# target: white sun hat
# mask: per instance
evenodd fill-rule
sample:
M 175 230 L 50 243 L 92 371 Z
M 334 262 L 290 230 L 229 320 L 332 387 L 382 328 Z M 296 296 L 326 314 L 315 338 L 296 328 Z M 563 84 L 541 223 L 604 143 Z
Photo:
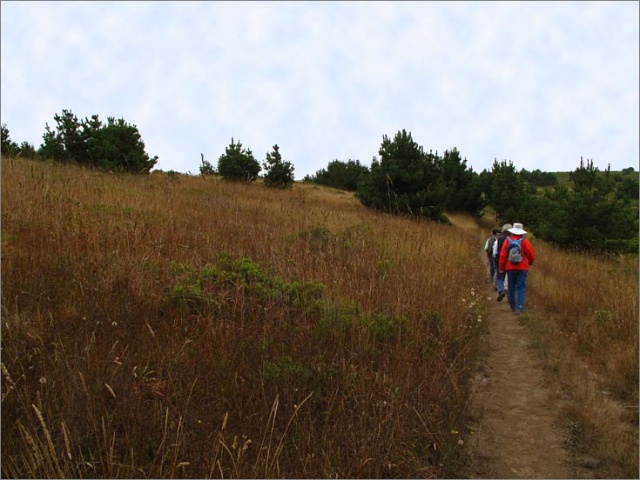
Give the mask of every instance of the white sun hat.
M 511 227 L 508 231 L 513 234 L 518 235 L 523 235 L 527 233 L 523 228 L 523 224 L 521 223 L 514 223 L 512 229 Z

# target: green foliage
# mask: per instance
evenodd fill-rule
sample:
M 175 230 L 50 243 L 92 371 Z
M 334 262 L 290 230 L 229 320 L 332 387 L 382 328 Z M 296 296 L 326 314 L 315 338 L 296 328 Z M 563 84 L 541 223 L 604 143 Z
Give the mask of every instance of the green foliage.
M 294 167 L 290 162 L 282 160 L 278 145 L 277 144 L 273 146 L 273 152 L 266 154 L 266 161 L 262 164 L 265 171 L 264 179 L 264 183 L 267 187 L 286 188 L 291 187 L 294 182 Z
M 81 121 L 70 111 L 64 109 L 61 115 L 54 115 L 54 119 L 57 125 L 53 130 L 47 123 L 43 138 L 43 142 L 38 151 L 39 156 L 59 161 L 73 161 L 79 164 L 97 167 L 101 169 L 138 173 L 148 173 L 157 162 L 157 156 L 152 158 L 145 152 L 145 146 L 137 127 L 128 123 L 123 119 L 108 118 L 106 126 L 100 121 L 98 115 L 94 115 L 89 119 Z
M 405 318 L 395 316 L 371 313 L 365 313 L 360 316 L 360 324 L 365 327 L 376 341 L 382 343 L 392 341 L 400 334 L 407 331 L 407 322 Z
M 442 161 L 443 174 L 446 192 L 446 210 L 453 211 L 468 212 L 474 214 L 479 213 L 483 206 L 482 195 L 478 175 L 474 173 L 472 169 L 467 169 L 466 163 L 466 159 L 462 160 L 460 153 L 455 147 L 450 151 L 445 151 Z
M 33 159 L 38 157 L 37 151 L 33 145 L 25 141 L 23 141 L 18 148 L 18 155 L 25 158 L 29 158 Z
M 298 234 L 299 237 L 304 240 L 310 250 L 315 251 L 326 251 L 336 244 L 337 236 L 324 226 L 315 226 L 309 231 L 303 231 Z
M 151 159 L 145 151 L 145 146 L 137 127 L 129 124 L 122 118 L 116 120 L 114 117 L 108 117 L 106 125 L 102 125 L 97 115 L 93 115 L 91 121 L 87 121 L 82 125 L 87 129 L 90 163 L 103 169 L 122 171 L 133 173 L 149 173 L 157 161 L 157 156 Z
M 524 185 L 512 162 L 505 160 L 501 162 L 495 160 L 490 174 L 485 174 L 482 181 L 484 189 L 488 202 L 495 210 L 499 222 L 506 221 L 514 222 L 518 217 L 522 221 L 527 221 L 521 217 L 526 197 L 525 192 Z
M 262 374 L 265 381 L 281 385 L 293 384 L 298 385 L 303 384 L 313 377 L 313 371 L 303 363 L 292 360 L 288 355 L 274 361 L 267 360 L 263 364 Z
M 340 341 L 352 335 L 366 335 L 375 340 L 378 346 L 395 340 L 399 334 L 406 332 L 408 328 L 406 319 L 401 317 L 362 311 L 356 303 L 349 301 L 331 301 L 324 299 L 315 303 L 319 313 L 319 318 L 316 328 L 316 334 L 321 341 Z
M 319 340 L 329 342 L 335 342 L 346 339 L 354 330 L 359 313 L 359 308 L 354 302 L 346 301 L 333 301 L 322 299 L 315 304 L 319 314 L 317 323 L 315 333 Z
M 13 156 L 18 156 L 26 158 L 37 158 L 37 153 L 34 146 L 25 141 L 24 141 L 19 145 L 11 139 L 9 130 L 6 124 L 1 124 L 1 151 L 2 155 Z
M 259 162 L 255 159 L 251 150 L 243 148 L 240 140 L 236 143 L 232 137 L 230 145 L 225 148 L 225 153 L 219 157 L 218 164 L 218 172 L 223 178 L 228 180 L 252 182 L 256 180 L 261 169 Z
M 494 162 L 492 172 L 483 171 L 480 177 L 480 185 L 489 205 L 495 210 L 498 222 L 522 221 L 539 237 L 562 247 L 595 250 L 637 252 L 638 238 L 638 178 L 633 169 L 620 173 L 613 173 L 608 169 L 602 173 L 594 167 L 592 160 L 585 163 L 581 160 L 579 168 L 567 174 L 561 173 L 529 172 L 523 169 L 518 173 L 511 162 Z
M 611 171 L 599 172 L 591 160 L 585 163 L 581 159 L 580 166 L 570 174 L 572 189 L 562 185 L 554 188 L 537 201 L 538 215 L 534 216 L 532 226 L 539 237 L 561 246 L 592 250 L 637 251 L 638 225 L 637 206 L 633 208 L 619 196 Z
M 412 138 L 410 133 L 402 130 L 391 140 L 385 135 L 379 151 L 380 160 L 373 159 L 369 175 L 365 176 L 359 184 L 357 196 L 365 206 L 396 214 L 405 214 L 421 216 L 440 221 L 446 221 L 444 214 L 446 199 L 446 192 L 442 167 L 442 160 L 431 152 L 427 154 Z
M 350 160 L 343 162 L 336 159 L 328 163 L 327 169 L 322 169 L 316 172 L 315 176 L 311 177 L 307 176 L 304 180 L 314 182 L 334 188 L 357 192 L 358 183 L 363 176 L 369 174 L 369 169 L 357 160 Z
M 361 171 L 358 180 L 357 196 L 365 206 L 393 213 L 422 216 L 439 221 L 446 221 L 445 210 L 466 212 L 477 214 L 482 210 L 484 203 L 480 178 L 465 163 L 457 149 L 447 150 L 442 158 L 432 152 L 426 153 L 412 138 L 410 133 L 403 130 L 398 132 L 392 141 L 385 135 L 379 152 L 380 160 L 373 159 L 370 171 Z
M 534 187 L 547 187 L 554 186 L 558 184 L 558 180 L 555 174 L 550 172 L 543 172 L 538 169 L 530 172 L 525 169 L 520 170 L 520 176 L 522 181 Z
M 43 137 L 43 143 L 38 151 L 43 158 L 49 158 L 58 161 L 74 161 L 80 164 L 88 164 L 88 146 L 86 141 L 90 134 L 89 130 L 94 126 L 83 128 L 81 123 L 76 116 L 71 111 L 63 109 L 61 114 L 55 114 L 54 119 L 57 125 L 53 130 L 47 123 Z
M 633 171 L 633 169 L 624 169 L 621 174 L 611 175 L 617 197 L 626 203 L 637 202 L 640 196 L 640 184 L 638 174 Z
M 262 305 L 272 302 L 280 302 L 292 308 L 299 308 L 314 304 L 323 294 L 324 286 L 317 282 L 288 282 L 263 270 L 259 265 L 249 258 L 245 257 L 234 258 L 223 252 L 213 263 L 205 265 L 202 269 L 198 270 L 187 264 L 172 263 L 169 272 L 177 278 L 175 285 L 167 292 L 164 300 L 165 306 L 178 310 L 184 315 L 191 314 L 204 315 L 223 312 L 230 291 L 236 292 L 241 290 L 257 304 Z
M 218 174 L 212 164 L 204 159 L 204 155 L 202 153 L 201 155 L 201 164 L 199 168 L 200 173 L 203 177 L 206 176 L 210 176 Z
M 19 148 L 15 142 L 10 139 L 10 133 L 8 128 L 6 124 L 1 124 L 1 154 L 4 155 L 10 156 L 14 155 L 18 152 Z
M 170 183 L 178 182 L 180 179 L 180 173 L 176 171 L 171 169 L 166 172 L 166 174 L 167 178 Z

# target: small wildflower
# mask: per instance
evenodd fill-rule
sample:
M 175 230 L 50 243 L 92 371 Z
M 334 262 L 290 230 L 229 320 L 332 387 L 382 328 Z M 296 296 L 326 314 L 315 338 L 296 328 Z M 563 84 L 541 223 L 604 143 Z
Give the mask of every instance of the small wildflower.
M 461 439 L 458 440 L 458 445 L 462 446 L 464 443 L 465 442 Z
M 46 377 L 42 377 L 39 379 L 39 383 L 42 384 L 46 384 L 47 382 L 47 381 Z

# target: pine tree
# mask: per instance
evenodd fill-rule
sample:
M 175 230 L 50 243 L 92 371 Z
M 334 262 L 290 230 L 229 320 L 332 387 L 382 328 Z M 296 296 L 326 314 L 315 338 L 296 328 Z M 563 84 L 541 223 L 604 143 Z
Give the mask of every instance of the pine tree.
M 129 124 L 123 119 L 107 118 L 107 124 L 103 127 L 95 114 L 90 121 L 83 122 L 85 137 L 89 146 L 88 155 L 92 164 L 100 168 L 133 173 L 149 173 L 157 161 L 157 157 L 150 158 L 145 151 L 145 145 L 136 126 Z
M 262 164 L 265 171 L 264 179 L 264 183 L 266 187 L 286 188 L 290 187 L 294 182 L 294 167 L 289 161 L 283 161 L 279 151 L 279 147 L 277 144 L 273 146 L 273 151 L 266 154 L 266 161 Z
M 16 154 L 19 149 L 18 145 L 13 141 L 11 139 L 9 130 L 6 124 L 1 124 L 1 154 L 9 156 Z
M 522 213 L 522 206 L 525 201 L 526 196 L 523 182 L 511 161 L 505 161 L 499 162 L 495 160 L 493 166 L 492 171 L 489 177 L 489 182 L 487 194 L 489 204 L 493 207 L 496 212 L 498 219 L 512 223 L 519 220 L 525 221 L 519 218 Z
M 379 152 L 380 160 L 373 159 L 369 175 L 364 176 L 359 186 L 357 196 L 365 206 L 393 213 L 422 216 L 440 221 L 446 221 L 444 214 L 446 196 L 441 159 L 431 152 L 427 154 L 412 138 L 410 133 L 402 129 L 391 141 L 385 134 Z
M 69 110 L 63 109 L 61 115 L 55 114 L 54 119 L 56 123 L 55 129 L 51 129 L 46 123 L 46 131 L 43 137 L 43 143 L 38 151 L 43 158 L 48 158 L 59 161 L 74 161 L 81 164 L 88 164 L 88 148 L 81 124 L 76 116 Z
M 571 190 L 563 185 L 558 185 L 548 192 L 539 201 L 539 210 L 544 211 L 544 215 L 539 215 L 534 224 L 536 235 L 548 241 L 561 246 L 592 250 L 628 250 L 637 252 L 638 224 L 637 212 L 621 199 L 616 193 L 610 170 L 601 173 L 589 159 L 586 163 L 581 159 L 579 168 L 569 174 L 572 184 Z
M 259 162 L 254 157 L 251 149 L 243 149 L 241 141 L 235 142 L 232 137 L 230 146 L 225 148 L 225 153 L 219 157 L 218 164 L 218 173 L 225 179 L 230 180 L 252 182 L 256 180 L 261 169 Z
M 448 211 L 462 211 L 474 214 L 478 214 L 483 205 L 481 198 L 481 192 L 476 173 L 466 165 L 467 159 L 462 159 L 459 151 L 455 147 L 454 149 L 445 151 L 442 160 L 443 174 L 446 191 L 446 207 Z
M 158 156 L 152 158 L 146 153 L 144 143 L 136 126 L 129 124 L 122 118 L 117 120 L 113 117 L 109 117 L 105 126 L 100 120 L 97 114 L 80 122 L 71 111 L 63 110 L 61 115 L 53 115 L 57 125 L 53 130 L 47 123 L 43 139 L 43 143 L 38 150 L 38 155 L 43 158 L 61 161 L 73 161 L 82 165 L 89 165 L 103 169 L 129 172 L 134 173 L 148 173 L 157 162 Z

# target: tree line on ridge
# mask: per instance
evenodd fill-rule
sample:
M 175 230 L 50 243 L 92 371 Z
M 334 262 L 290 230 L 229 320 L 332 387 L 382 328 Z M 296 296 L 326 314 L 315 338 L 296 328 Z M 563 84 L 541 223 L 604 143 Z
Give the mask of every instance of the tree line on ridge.
M 495 212 L 496 224 L 521 221 L 538 237 L 562 247 L 613 252 L 638 252 L 638 207 L 639 187 L 638 176 L 632 167 L 621 172 L 599 171 L 592 161 L 580 159 L 579 167 L 568 175 L 568 182 L 561 183 L 555 174 L 546 172 L 517 170 L 511 161 L 494 161 L 492 168 L 476 174 L 456 148 L 443 152 L 425 151 L 406 130 L 400 130 L 391 138 L 384 134 L 377 157 L 373 157 L 370 168 L 351 158 L 345 162 L 335 159 L 313 176 L 306 175 L 303 180 L 353 192 L 364 206 L 391 214 L 425 218 L 447 223 L 446 212 L 463 212 L 478 216 L 490 209 Z M 108 118 L 105 125 L 96 115 L 80 121 L 69 109 L 59 114 L 54 115 L 55 127 L 46 126 L 42 145 L 37 149 L 25 141 L 19 145 L 11 140 L 7 126 L 2 124 L 2 154 L 74 163 L 101 169 L 141 174 L 150 172 L 159 158 L 148 156 L 138 128 L 122 119 Z M 294 182 L 294 167 L 291 162 L 283 160 L 277 143 L 261 165 L 250 150 L 233 139 L 218 160 L 217 168 L 203 158 L 200 167 L 200 175 L 218 175 L 227 180 L 253 182 L 264 171 L 262 178 L 266 187 L 289 188 Z

